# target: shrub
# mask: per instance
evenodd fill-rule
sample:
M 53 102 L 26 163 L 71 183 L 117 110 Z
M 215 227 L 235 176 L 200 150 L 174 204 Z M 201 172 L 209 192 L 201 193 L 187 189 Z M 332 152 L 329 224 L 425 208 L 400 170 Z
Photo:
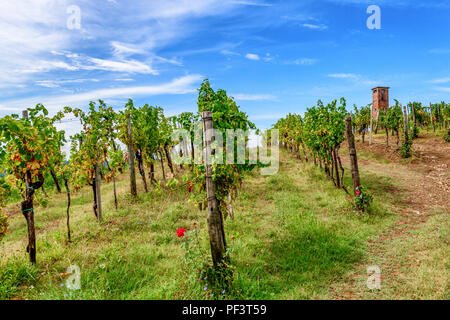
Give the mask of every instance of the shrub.
M 373 197 L 371 193 L 367 191 L 364 187 L 360 185 L 360 186 L 357 187 L 355 191 L 356 195 L 355 194 L 354 208 L 359 211 L 364 212 L 370 211 L 369 210 L 370 206 L 373 200 Z
M 226 252 L 225 258 L 225 262 L 218 267 L 214 267 L 210 258 L 206 251 L 199 242 L 199 231 L 195 225 L 193 231 L 188 231 L 183 228 L 177 229 L 177 234 L 178 238 L 181 238 L 181 246 L 186 250 L 186 254 L 184 256 L 184 263 L 187 270 L 195 270 L 195 273 L 191 273 L 190 275 L 193 286 L 197 286 L 197 290 L 204 296 L 215 299 L 223 299 L 229 296 L 234 291 L 232 287 L 233 277 L 235 268 L 229 261 L 229 251 Z
M 400 149 L 400 153 L 403 158 L 409 158 L 411 155 L 412 143 L 412 139 L 408 138 L 406 138 L 404 142 L 401 146 Z
M 419 128 L 415 125 L 413 125 L 410 131 L 410 135 L 409 139 L 412 140 L 418 137 L 419 132 Z
M 0 210 L 0 242 L 6 233 L 8 225 L 7 219 L 6 215 L 2 214 Z
M 450 142 L 450 130 L 448 130 L 446 134 L 443 135 L 443 140 L 446 142 Z

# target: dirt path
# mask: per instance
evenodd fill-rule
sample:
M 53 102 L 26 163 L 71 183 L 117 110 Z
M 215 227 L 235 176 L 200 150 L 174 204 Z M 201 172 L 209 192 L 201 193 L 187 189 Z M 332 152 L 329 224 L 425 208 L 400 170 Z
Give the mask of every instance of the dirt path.
M 330 293 L 333 299 L 388 299 L 405 298 L 406 291 L 408 286 L 422 286 L 426 284 L 417 284 L 417 276 L 424 272 L 424 260 L 428 265 L 431 257 L 439 248 L 430 248 L 427 253 L 428 243 L 420 238 L 414 239 L 414 234 L 427 227 L 427 221 L 434 215 L 443 215 L 443 221 L 448 221 L 450 202 L 450 145 L 438 137 L 427 137 L 414 140 L 414 155 L 411 163 L 401 163 L 393 148 L 386 150 L 383 138 L 378 138 L 372 146 L 365 145 L 362 153 L 370 152 L 379 157 L 390 159 L 392 163 L 388 164 L 372 159 L 359 159 L 360 170 L 369 170 L 389 175 L 400 188 L 399 202 L 396 206 L 396 213 L 399 217 L 395 224 L 388 231 L 369 242 L 368 247 L 368 257 L 364 263 L 355 267 L 355 272 L 349 276 L 347 284 L 336 288 L 332 287 Z M 378 265 L 381 270 L 381 280 L 385 285 L 380 292 L 369 291 L 366 285 L 367 273 L 366 268 L 370 265 Z M 420 291 L 416 294 L 408 292 L 407 296 L 412 299 L 421 298 Z M 448 282 L 448 273 L 443 275 L 444 279 L 435 279 L 439 282 Z M 432 291 L 435 284 L 430 283 Z M 444 266 L 446 261 L 441 261 Z M 359 145 L 359 151 L 363 146 Z

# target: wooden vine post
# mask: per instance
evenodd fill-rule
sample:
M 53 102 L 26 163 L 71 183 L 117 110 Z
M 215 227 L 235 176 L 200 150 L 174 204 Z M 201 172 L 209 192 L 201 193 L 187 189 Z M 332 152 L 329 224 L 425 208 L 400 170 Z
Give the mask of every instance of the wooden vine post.
M 373 144 L 372 143 L 372 139 L 373 125 L 373 113 L 371 109 L 370 114 L 371 114 L 370 123 L 370 130 L 369 145 Z
M 135 170 L 134 155 L 134 151 L 132 136 L 131 118 L 129 116 L 128 118 L 127 130 L 128 138 L 128 156 L 130 177 L 130 181 L 131 193 L 133 197 L 137 197 L 136 176 Z
M 432 105 L 430 102 L 430 113 L 431 121 L 433 129 L 433 134 L 435 131 L 435 126 L 434 122 L 433 113 Z
M 66 189 L 68 201 L 67 208 L 67 221 L 66 219 L 67 229 L 68 241 L 70 244 L 71 240 L 70 223 L 70 209 L 71 203 L 70 190 L 68 185 L 68 181 L 66 177 L 64 175 L 64 182 Z
M 40 181 L 33 183 L 32 176 L 30 170 L 27 170 L 25 174 L 26 191 L 25 192 L 25 200 L 21 204 L 22 212 L 27 222 L 28 232 L 28 240 L 27 251 L 29 255 L 30 262 L 34 264 L 36 263 L 36 238 L 35 233 L 34 214 L 34 210 L 33 201 L 35 190 L 39 189 L 44 183 L 44 176 L 40 173 L 38 177 Z M 22 116 L 24 118 L 28 118 L 28 111 L 23 111 Z
M 100 169 L 99 156 L 99 152 L 97 148 L 96 170 L 95 176 L 96 175 L 95 181 L 96 195 L 97 209 L 98 213 L 97 217 L 99 221 L 102 220 L 102 208 L 101 199 L 100 180 L 100 175 L 99 173 Z
M 212 258 L 214 266 L 217 267 L 221 265 L 224 261 L 225 257 L 226 243 L 223 220 L 222 214 L 218 206 L 218 202 L 215 194 L 216 190 L 215 182 L 212 179 L 211 149 L 211 145 L 213 142 L 213 129 L 212 112 L 207 111 L 202 112 L 203 124 L 203 130 L 205 145 L 205 149 L 204 158 L 206 170 L 206 182 L 207 192 L 208 212 L 207 221 L 209 234 Z
M 113 174 L 113 186 L 114 198 L 115 208 L 117 211 L 118 207 L 117 193 L 116 189 L 115 172 Z
M 406 106 L 403 106 L 404 125 L 404 131 L 405 137 L 405 141 L 408 140 L 408 119 Z
M 349 115 L 346 119 L 346 134 L 348 145 L 349 151 L 352 177 L 354 192 L 356 192 L 356 188 L 360 185 L 360 178 L 358 166 L 356 149 L 355 144 L 354 136 L 352 131 L 352 127 L 351 118 Z

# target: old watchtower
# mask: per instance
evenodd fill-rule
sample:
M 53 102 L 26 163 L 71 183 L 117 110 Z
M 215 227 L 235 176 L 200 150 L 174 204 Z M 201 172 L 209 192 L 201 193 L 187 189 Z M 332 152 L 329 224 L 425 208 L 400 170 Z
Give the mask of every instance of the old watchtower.
M 386 109 L 389 108 L 389 87 L 376 87 L 372 89 L 373 93 L 372 115 L 374 119 L 378 119 L 379 112 L 382 108 Z

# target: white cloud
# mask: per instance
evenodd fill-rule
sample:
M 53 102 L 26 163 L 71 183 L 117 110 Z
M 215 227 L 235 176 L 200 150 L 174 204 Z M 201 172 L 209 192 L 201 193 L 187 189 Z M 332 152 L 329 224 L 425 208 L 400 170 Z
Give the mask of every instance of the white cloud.
M 117 78 L 113 80 L 118 81 L 127 82 L 134 81 L 134 79 L 130 78 Z
M 332 78 L 341 79 L 347 79 L 354 82 L 358 84 L 361 84 L 365 86 L 372 86 L 372 87 L 380 85 L 386 85 L 386 83 L 380 80 L 373 80 L 369 79 L 366 77 L 358 74 L 350 73 L 336 73 L 334 74 L 328 74 L 328 77 Z
M 348 79 L 359 79 L 360 77 L 361 76 L 356 74 L 350 73 L 338 73 L 334 74 L 330 74 L 327 76 L 333 78 Z
M 83 69 L 90 70 L 101 70 L 117 72 L 134 73 L 138 73 L 158 75 L 159 73 L 158 71 L 154 70 L 146 64 L 135 60 L 126 60 L 118 61 L 108 60 L 93 58 L 88 58 L 89 62 L 93 63 L 93 65 L 82 66 Z
M 60 87 L 61 85 L 68 84 L 76 83 L 93 82 L 99 82 L 100 80 L 92 78 L 93 79 L 80 79 L 60 80 L 40 80 L 36 81 L 36 84 L 43 87 L 54 88 Z
M 4 105 L 0 104 L 0 111 L 18 111 L 18 109 L 13 107 L 8 107 Z
M 448 77 L 444 78 L 436 79 L 429 81 L 429 83 L 436 84 L 441 84 L 450 82 L 450 77 Z
M 232 96 L 237 100 L 246 101 L 250 101 L 269 100 L 276 100 L 276 98 L 274 95 L 268 94 L 236 94 L 234 95 L 230 95 Z
M 105 59 L 101 59 L 80 54 L 76 54 L 67 51 L 59 52 L 53 51 L 52 53 L 55 55 L 63 56 L 67 58 L 69 63 L 61 62 L 61 68 L 65 67 L 69 70 L 100 70 L 112 72 L 135 73 L 159 75 L 158 71 L 152 68 L 149 64 L 132 59 L 119 58 L 115 60 Z M 178 62 L 158 57 L 154 57 L 156 60 L 177 64 Z
M 450 92 L 450 87 L 434 87 L 434 91 L 435 90 L 442 92 Z
M 229 3 L 234 4 L 241 5 L 256 6 L 271 7 L 272 5 L 273 4 L 257 2 L 249 1 L 232 1 Z
M 66 22 L 67 16 L 65 12 L 67 1 L 40 1 L 24 0 L 19 2 L 7 1 L 0 1 L 0 46 L 1 50 L 0 59 L 0 82 L 2 87 L 12 86 L 26 82 L 31 77 L 36 73 L 41 72 L 45 72 L 52 69 L 63 69 L 70 70 L 70 66 L 58 61 L 48 61 L 48 52 L 52 50 L 58 50 L 67 45 L 70 41 L 70 36 L 68 32 L 60 32 L 63 30 L 67 31 L 66 26 Z
M 247 53 L 245 56 L 247 59 L 252 60 L 260 60 L 260 59 L 259 55 L 251 53 Z
M 118 41 L 111 41 L 110 43 L 113 48 L 113 52 L 115 56 L 122 57 L 131 55 L 136 54 L 144 54 L 145 50 L 142 49 L 135 45 L 131 44 L 122 43 Z
M 317 61 L 316 59 L 306 58 L 302 58 L 293 61 L 293 64 L 299 65 L 303 65 L 307 66 L 315 64 Z
M 302 26 L 309 29 L 318 30 L 324 30 L 328 29 L 328 26 L 327 26 L 323 24 L 315 24 L 305 23 L 303 24 L 302 25 Z
M 38 103 L 42 103 L 47 109 L 55 111 L 60 110 L 65 106 L 79 107 L 84 106 L 90 101 L 101 99 L 105 100 L 113 98 L 124 98 L 140 96 L 148 96 L 169 94 L 183 94 L 195 92 L 195 86 L 196 88 L 204 77 L 200 75 L 194 74 L 175 79 L 171 82 L 158 85 L 144 86 L 136 86 L 101 89 L 81 93 L 58 96 L 34 97 L 18 100 L 4 101 L 0 104 L 7 106 L 8 110 L 14 110 L 18 111 L 22 109 L 26 106 L 32 106 Z
M 298 14 L 294 15 L 287 15 L 280 17 L 283 19 L 289 21 L 303 22 L 306 21 L 316 21 L 318 20 L 314 17 L 309 15 L 301 14 Z
M 232 10 L 233 5 L 215 0 L 196 1 L 188 0 L 154 1 L 136 0 L 131 7 L 126 1 L 117 1 L 100 8 L 96 1 L 78 0 L 76 4 L 81 8 L 81 30 L 71 30 L 67 29 L 68 7 L 74 3 L 69 0 L 22 0 L 17 2 L 11 1 L 0 1 L 0 88 L 26 88 L 29 83 L 49 78 L 48 73 L 56 70 L 60 78 L 65 71 L 67 76 L 82 77 L 83 70 L 94 70 L 131 73 L 158 74 L 153 63 L 168 63 L 176 65 L 183 65 L 180 61 L 157 56 L 156 50 L 190 34 L 193 29 L 188 20 L 194 17 L 213 16 Z
M 221 52 L 221 54 L 225 55 L 240 56 L 241 54 L 239 53 L 224 49 L 224 50 L 219 51 Z
M 265 57 L 261 58 L 265 61 L 268 62 L 273 60 L 273 57 L 268 53 L 266 53 Z

